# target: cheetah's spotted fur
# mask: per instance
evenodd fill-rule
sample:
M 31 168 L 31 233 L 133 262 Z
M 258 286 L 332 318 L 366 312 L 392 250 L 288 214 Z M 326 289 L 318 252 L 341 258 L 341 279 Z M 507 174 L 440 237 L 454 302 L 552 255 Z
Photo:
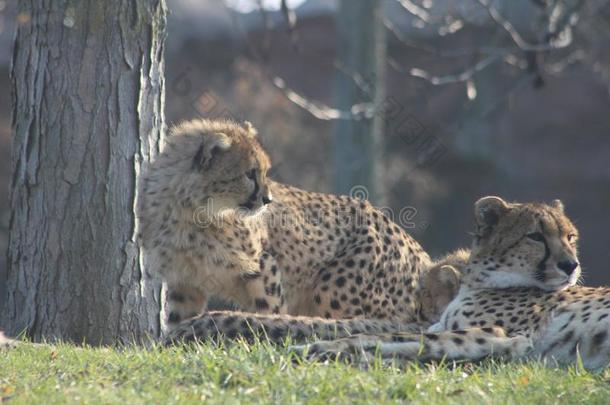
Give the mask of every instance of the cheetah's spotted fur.
M 425 323 L 438 321 L 443 310 L 455 296 L 459 287 L 459 275 L 451 266 L 436 266 L 424 272 L 421 278 L 421 286 L 416 295 L 416 300 L 419 304 L 418 312 L 421 322 L 398 322 L 393 319 L 327 319 L 316 317 L 301 317 L 285 315 L 271 315 L 224 311 L 212 311 L 183 323 L 171 333 L 166 342 L 168 344 L 195 340 L 215 342 L 240 338 L 250 342 L 259 339 L 281 344 L 289 337 L 294 342 L 315 339 L 330 339 L 362 333 L 381 333 L 394 331 L 419 332 Z M 454 255 L 452 262 L 456 262 Z
M 300 315 L 325 318 L 367 318 L 392 320 L 395 325 L 419 321 L 420 304 L 417 300 L 422 270 L 430 267 L 430 258 L 415 240 L 368 202 L 348 197 L 310 192 L 269 180 L 266 175 L 271 164 L 251 126 L 222 121 L 194 120 L 175 127 L 162 150 L 144 177 L 140 211 L 143 243 L 151 258 L 148 264 L 152 273 L 160 274 L 168 287 L 168 310 L 170 327 L 175 328 L 182 322 L 203 313 L 209 296 L 216 295 L 233 300 L 244 310 L 260 313 Z M 190 330 L 202 319 L 182 325 Z
M 488 197 L 477 201 L 476 210 L 478 228 L 469 262 L 462 266 L 463 279 L 459 295 L 448 306 L 439 322 L 422 335 L 410 333 L 390 333 L 359 335 L 342 339 L 318 342 L 308 346 L 297 346 L 295 350 L 306 351 L 315 356 L 335 356 L 341 353 L 364 360 L 378 352 L 382 357 L 425 360 L 442 358 L 474 360 L 489 356 L 502 355 L 517 358 L 535 356 L 553 359 L 563 363 L 575 362 L 579 355 L 585 368 L 600 369 L 610 364 L 610 288 L 593 288 L 574 286 L 580 271 L 576 255 L 577 231 L 563 212 L 563 206 L 557 201 L 551 206 L 539 204 L 509 204 L 496 197 Z M 506 331 L 507 336 L 490 334 L 495 330 Z

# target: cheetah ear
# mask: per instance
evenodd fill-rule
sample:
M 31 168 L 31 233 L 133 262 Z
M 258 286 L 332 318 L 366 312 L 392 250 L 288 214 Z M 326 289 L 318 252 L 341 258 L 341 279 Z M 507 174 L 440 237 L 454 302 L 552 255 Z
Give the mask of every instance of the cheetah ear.
M 475 218 L 477 225 L 485 227 L 494 227 L 499 221 L 502 216 L 510 209 L 509 204 L 500 197 L 492 196 L 488 196 L 480 199 L 475 203 Z
M 552 206 L 562 212 L 564 212 L 564 206 L 561 200 L 557 199 L 556 199 L 552 201 Z
M 218 132 L 220 133 L 214 133 L 207 135 L 205 140 L 198 149 L 193 159 L 193 168 L 201 171 L 209 168 L 213 157 L 219 152 L 228 150 L 231 145 L 231 139 L 226 134 Z
M 440 288 L 448 292 L 452 295 L 456 294 L 460 286 L 461 273 L 456 268 L 450 265 L 443 265 L 431 268 L 428 273 L 426 287 L 434 291 L 440 291 Z
M 442 265 L 439 271 L 439 278 L 441 282 L 447 289 L 447 291 L 451 291 L 452 295 L 456 295 L 460 287 L 461 274 L 455 267 L 448 265 Z
M 258 131 L 253 125 L 250 121 L 244 121 L 244 125 L 246 130 L 250 136 L 255 137 L 258 135 Z

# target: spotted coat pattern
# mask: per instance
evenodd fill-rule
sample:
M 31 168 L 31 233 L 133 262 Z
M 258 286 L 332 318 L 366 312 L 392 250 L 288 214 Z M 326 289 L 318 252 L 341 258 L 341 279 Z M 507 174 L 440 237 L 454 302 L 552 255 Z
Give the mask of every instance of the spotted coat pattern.
M 298 351 L 319 358 L 334 357 L 344 355 L 353 360 L 368 361 L 376 352 L 386 359 L 412 360 L 449 359 L 476 360 L 486 357 L 502 356 L 510 358 L 541 357 L 564 363 L 574 363 L 580 358 L 584 367 L 596 370 L 610 365 L 610 288 L 593 288 L 574 285 L 579 275 L 576 247 L 577 232 L 558 201 L 551 206 L 540 204 L 509 204 L 496 197 L 480 199 L 475 206 L 478 228 L 469 262 L 458 265 L 462 272 L 462 284 L 457 297 L 448 305 L 439 322 L 422 334 L 407 333 L 387 333 L 359 335 L 293 347 Z
M 234 301 L 242 310 L 267 314 L 285 314 L 337 319 L 356 318 L 389 319 L 401 324 L 417 322 L 421 306 L 417 300 L 422 270 L 430 266 L 430 258 L 417 242 L 389 218 L 369 203 L 355 198 L 310 192 L 270 180 L 267 176 L 270 162 L 252 126 L 225 121 L 196 120 L 183 123 L 173 129 L 163 148 L 143 177 L 139 215 L 142 225 L 142 241 L 148 255 L 148 271 L 163 278 L 168 288 L 168 320 L 171 329 L 178 328 L 181 322 L 204 313 L 209 296 L 216 295 Z M 188 322 L 186 327 L 193 331 L 193 322 Z

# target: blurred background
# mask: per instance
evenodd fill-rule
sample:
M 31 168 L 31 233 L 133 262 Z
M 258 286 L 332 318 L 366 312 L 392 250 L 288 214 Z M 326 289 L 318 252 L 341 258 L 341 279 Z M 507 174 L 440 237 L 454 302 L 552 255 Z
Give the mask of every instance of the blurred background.
M 166 117 L 168 125 L 194 117 L 246 119 L 255 125 L 274 162 L 273 178 L 310 190 L 368 196 L 376 205 L 383 206 L 434 256 L 470 243 L 473 201 L 491 193 L 515 201 L 548 201 L 560 197 L 581 232 L 581 257 L 587 285 L 610 284 L 610 219 L 607 210 L 610 206 L 610 0 L 372 0 L 356 1 L 312 0 L 167 0 L 169 13 L 166 49 Z M 13 32 L 19 20 L 13 2 L 0 1 L 0 191 L 0 251 L 6 251 L 9 216 L 7 202 L 10 173 L 11 102 L 9 73 Z M 0 260 L 0 288 L 4 283 L 6 263 Z

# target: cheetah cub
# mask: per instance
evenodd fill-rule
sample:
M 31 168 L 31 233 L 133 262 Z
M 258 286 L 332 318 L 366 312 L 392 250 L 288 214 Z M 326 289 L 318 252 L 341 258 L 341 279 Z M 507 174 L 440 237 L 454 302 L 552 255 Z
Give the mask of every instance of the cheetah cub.
M 497 197 L 485 197 L 475 204 L 475 214 L 477 227 L 469 262 L 458 265 L 462 273 L 462 282 L 458 295 L 449 305 L 442 315 L 441 320 L 422 335 L 400 333 L 363 335 L 297 347 L 316 356 L 345 353 L 365 361 L 378 351 L 383 358 L 401 358 L 409 360 L 450 359 L 476 360 L 488 356 L 505 356 L 513 358 L 536 357 L 548 358 L 564 363 L 575 362 L 579 355 L 587 369 L 600 369 L 610 364 L 610 288 L 593 288 L 574 286 L 580 275 L 580 266 L 577 257 L 577 230 L 565 214 L 562 203 L 556 200 L 552 205 L 508 203 Z
M 348 197 L 309 192 L 270 180 L 267 176 L 271 162 L 258 141 L 256 131 L 250 124 L 241 125 L 227 121 L 193 120 L 174 127 L 161 151 L 144 176 L 139 208 L 143 246 L 149 252 L 151 273 L 160 275 L 168 289 L 168 323 L 171 330 L 181 322 L 202 313 L 210 296 L 216 295 L 233 301 L 246 311 L 270 314 L 286 314 L 338 318 L 366 317 L 408 323 L 417 319 L 417 295 L 421 270 L 430 266 L 430 259 L 419 244 L 368 202 Z

